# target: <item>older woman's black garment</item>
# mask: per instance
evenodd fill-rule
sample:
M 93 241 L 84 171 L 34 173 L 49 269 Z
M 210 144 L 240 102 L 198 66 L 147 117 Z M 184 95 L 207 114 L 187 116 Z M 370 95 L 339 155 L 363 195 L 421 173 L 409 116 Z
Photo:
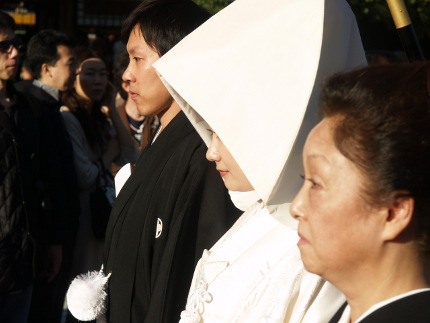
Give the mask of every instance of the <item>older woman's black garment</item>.
M 425 291 L 405 297 L 390 303 L 374 311 L 358 322 L 360 323 L 426 323 L 430 322 L 430 291 Z M 334 316 L 330 321 L 330 323 L 337 323 L 341 316 L 346 305 L 346 302 Z
M 122 189 L 113 207 L 106 235 L 104 264 L 106 272 L 112 272 L 109 284 L 109 307 L 108 320 L 115 323 L 134 322 L 177 322 L 185 305 L 195 266 L 204 249 L 208 249 L 226 232 L 239 216 L 240 212 L 232 204 L 222 180 L 214 165 L 205 159 L 207 148 L 184 114 L 180 112 L 161 133 L 153 145 L 146 147 L 139 159 L 131 176 Z

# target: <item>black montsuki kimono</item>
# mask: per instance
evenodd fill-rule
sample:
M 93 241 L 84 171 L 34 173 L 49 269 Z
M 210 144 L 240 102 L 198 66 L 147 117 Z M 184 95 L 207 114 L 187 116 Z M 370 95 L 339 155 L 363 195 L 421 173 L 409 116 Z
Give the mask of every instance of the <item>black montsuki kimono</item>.
M 392 301 L 386 304 L 379 308 L 378 308 L 371 312 L 359 321 L 359 323 L 426 323 L 430 322 L 430 292 L 429 290 L 417 293 Z M 338 323 L 346 306 L 346 302 L 338 311 L 330 321 L 329 323 Z
M 223 182 L 214 165 L 205 159 L 207 148 L 184 114 L 180 112 L 161 133 L 153 145 L 147 146 L 140 157 L 132 174 L 122 189 L 113 207 L 106 235 L 104 261 L 106 273 L 113 272 L 109 281 L 108 295 L 109 301 L 108 322 L 120 323 L 133 322 L 177 322 L 185 305 L 195 266 L 204 249 L 208 249 L 226 232 L 239 216 L 241 212 L 233 206 Z

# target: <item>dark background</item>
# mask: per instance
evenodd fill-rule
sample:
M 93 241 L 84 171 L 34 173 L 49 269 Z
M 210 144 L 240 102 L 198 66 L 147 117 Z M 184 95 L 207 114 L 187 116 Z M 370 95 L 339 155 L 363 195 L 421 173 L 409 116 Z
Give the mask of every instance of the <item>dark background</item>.
M 35 26 L 25 25 L 19 26 L 25 41 L 39 30 L 49 28 L 61 30 L 74 35 L 79 39 L 85 39 L 90 33 L 99 35 L 118 39 L 122 23 L 128 15 L 140 2 L 135 0 L 31 0 L 27 1 L 7 0 L 1 0 L 0 9 L 14 11 L 20 6 L 36 13 L 36 22 Z M 361 34 L 364 47 L 367 51 L 374 50 L 403 51 L 397 33 L 394 23 L 385 0 L 347 0 L 356 16 Z M 430 58 L 430 0 L 404 0 L 425 57 Z M 205 7 L 214 14 L 234 0 L 193 0 L 197 3 Z

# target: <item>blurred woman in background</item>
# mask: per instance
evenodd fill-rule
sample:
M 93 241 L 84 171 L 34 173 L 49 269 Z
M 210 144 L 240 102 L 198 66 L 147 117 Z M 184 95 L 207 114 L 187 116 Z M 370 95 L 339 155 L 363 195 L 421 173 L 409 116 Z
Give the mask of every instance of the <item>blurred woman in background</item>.
M 74 160 L 80 192 L 81 212 L 72 272 L 73 276 L 87 271 L 100 269 L 102 262 L 103 244 L 104 242 L 94 237 L 91 225 L 90 194 L 95 188 L 98 181 L 109 181 L 109 176 L 103 176 L 104 171 L 111 172 L 111 166 L 113 161 L 119 165 L 123 165 L 128 162 L 135 162 L 138 156 L 137 147 L 122 123 L 115 106 L 115 93 L 113 85 L 108 81 L 105 63 L 101 59 L 94 56 L 88 49 L 78 47 L 75 51 L 78 65 L 77 75 L 74 89 L 64 94 L 62 112 L 66 127 L 72 141 L 74 152 Z

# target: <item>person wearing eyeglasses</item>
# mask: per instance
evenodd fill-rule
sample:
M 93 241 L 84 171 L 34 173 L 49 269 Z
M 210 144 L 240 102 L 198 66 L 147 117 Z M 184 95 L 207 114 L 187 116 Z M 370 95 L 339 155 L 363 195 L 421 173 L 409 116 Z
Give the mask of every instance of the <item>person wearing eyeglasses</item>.
M 0 179 L 0 321 L 12 323 L 26 323 L 29 311 L 33 285 L 33 274 L 36 265 L 35 258 L 35 249 L 38 245 L 38 235 L 37 228 L 41 223 L 42 217 L 40 211 L 38 176 L 40 151 L 39 146 L 39 134 L 36 117 L 25 98 L 18 94 L 12 83 L 17 73 L 19 62 L 19 43 L 14 34 L 15 24 L 13 19 L 7 14 L 0 11 Z

